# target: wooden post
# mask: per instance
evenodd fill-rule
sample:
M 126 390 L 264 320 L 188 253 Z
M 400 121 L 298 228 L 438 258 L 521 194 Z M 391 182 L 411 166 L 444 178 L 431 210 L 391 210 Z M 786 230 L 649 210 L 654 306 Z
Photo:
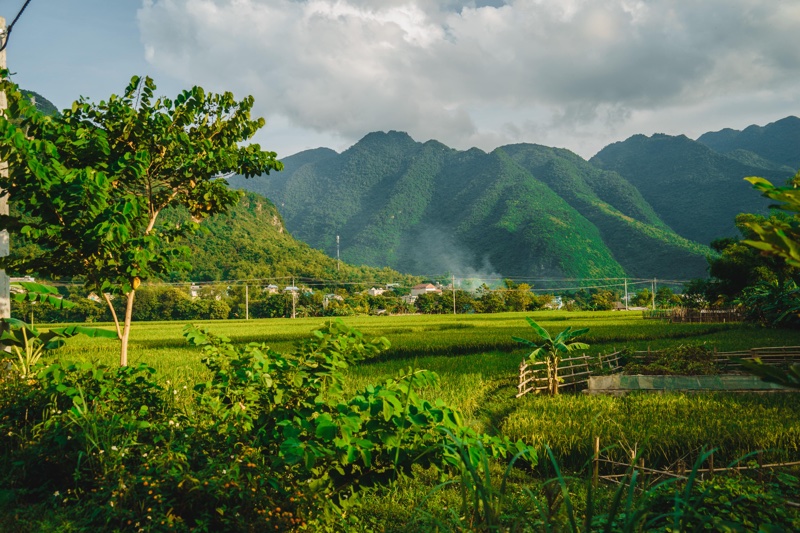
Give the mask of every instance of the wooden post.
M 592 479 L 593 487 L 597 487 L 599 479 L 599 459 L 600 443 L 600 439 L 599 435 L 594 437 L 593 464 L 593 477 Z
M 4 270 L 0 270 L 0 318 L 10 318 L 10 287 L 9 278 Z M 4 257 L 9 255 L 9 235 L 5 228 L 0 231 L 0 257 Z M 0 16 L 0 44 L 5 43 L 6 36 L 6 22 L 4 17 Z M 4 197 L 0 199 L 0 214 L 7 215 L 9 214 L 7 199 L 8 198 Z M 0 113 L 7 108 L 7 100 L 4 92 L 0 92 Z M 0 173 L 4 178 L 8 176 L 8 166 L 6 162 L 0 161 Z M 0 68 L 6 68 L 6 50 L 0 51 Z
M 709 475 L 712 480 L 714 476 L 714 453 L 712 452 L 709 457 Z
M 758 480 L 760 484 L 763 480 L 763 461 L 762 452 L 758 450 L 756 457 L 757 457 L 758 469 Z

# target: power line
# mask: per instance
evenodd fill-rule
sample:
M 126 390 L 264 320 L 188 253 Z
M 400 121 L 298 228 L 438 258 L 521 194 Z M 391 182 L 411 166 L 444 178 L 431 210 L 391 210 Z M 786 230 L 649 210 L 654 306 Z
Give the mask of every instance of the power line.
M 8 43 L 13 27 L 27 7 L 30 4 L 31 0 L 26 0 L 22 7 L 13 20 L 7 27 L 5 30 L 0 30 L 0 38 L 4 38 L 1 46 L 0 44 L 0 52 L 4 51 Z

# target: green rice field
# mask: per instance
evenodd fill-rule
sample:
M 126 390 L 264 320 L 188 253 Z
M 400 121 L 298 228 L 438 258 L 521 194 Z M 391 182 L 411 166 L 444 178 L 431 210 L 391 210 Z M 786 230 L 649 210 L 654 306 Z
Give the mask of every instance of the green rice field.
M 518 365 L 527 352 L 511 336 L 532 338 L 532 331 L 523 318 L 530 316 L 553 334 L 569 326 L 591 329 L 581 340 L 590 344 L 589 355 L 627 348 L 635 350 L 658 349 L 681 343 L 704 343 L 726 352 L 754 347 L 800 345 L 800 333 L 791 330 L 769 329 L 736 323 L 720 324 L 677 324 L 643 319 L 639 312 L 540 312 L 479 315 L 418 315 L 347 318 L 344 322 L 359 329 L 367 338 L 384 336 L 391 342 L 391 349 L 377 360 L 367 361 L 349 372 L 348 386 L 354 391 L 411 368 L 433 370 L 441 376 L 438 386 L 421 392 L 430 399 L 440 398 L 461 410 L 467 423 L 479 430 L 500 433 L 538 445 L 548 444 L 563 457 L 577 463 L 589 455 L 592 435 L 602 436 L 605 445 L 652 447 L 649 458 L 665 460 L 699 449 L 704 444 L 720 447 L 731 456 L 760 448 L 781 449 L 781 457 L 800 457 L 800 401 L 792 394 L 770 399 L 748 395 L 646 396 L 639 398 L 598 398 L 566 393 L 559 398 L 532 396 L 515 399 Z M 185 324 L 173 322 L 144 322 L 133 326 L 129 358 L 131 366 L 146 361 L 177 389 L 204 380 L 201 351 L 188 346 L 180 333 Z M 324 324 L 325 318 L 208 321 L 199 324 L 238 343 L 263 342 L 278 352 L 291 350 L 293 345 Z M 116 341 L 75 337 L 56 355 L 62 361 L 87 360 L 115 365 L 117 358 Z
M 566 328 L 590 328 L 579 340 L 588 344 L 589 356 L 621 350 L 656 350 L 689 343 L 730 351 L 759 347 L 800 346 L 799 331 L 763 328 L 739 323 L 705 324 L 676 324 L 644 319 L 639 312 L 539 312 L 478 315 L 417 315 L 343 318 L 345 324 L 358 329 L 366 338 L 387 337 L 391 349 L 346 371 L 345 393 L 357 393 L 396 375 L 420 369 L 434 370 L 440 379 L 417 392 L 426 400 L 440 399 L 461 411 L 463 423 L 479 433 L 521 441 L 533 447 L 538 458 L 519 468 L 499 462 L 486 463 L 485 476 L 471 490 L 504 480 L 497 500 L 465 503 L 466 472 L 443 483 L 440 475 L 415 463 L 413 473 L 381 491 L 365 493 L 354 515 L 340 514 L 326 531 L 540 531 L 548 523 L 553 531 L 565 530 L 570 516 L 589 516 L 593 500 L 589 492 L 594 439 L 599 437 L 604 460 L 624 462 L 635 456 L 650 468 L 673 469 L 677 463 L 691 465 L 707 450 L 713 448 L 718 469 L 739 462 L 800 462 L 800 395 L 796 393 L 753 394 L 749 393 L 640 393 L 619 397 L 576 394 L 516 396 L 519 364 L 528 353 L 512 336 L 538 340 L 524 318 L 528 315 L 554 335 Z M 157 369 L 157 378 L 171 403 L 193 420 L 193 387 L 209 379 L 201 350 L 188 345 L 181 333 L 186 324 L 175 322 L 135 322 L 129 348 L 129 365 L 147 364 Z M 727 502 L 740 492 L 753 503 L 742 516 L 765 509 L 772 513 L 763 521 L 791 529 L 800 524 L 800 515 L 793 509 L 783 515 L 774 504 L 800 497 L 797 469 L 766 477 L 732 477 L 724 482 L 719 502 L 691 503 L 692 509 L 707 506 L 710 517 L 731 511 Z M 327 321 L 325 318 L 209 321 L 197 324 L 238 344 L 264 343 L 277 352 L 288 352 Z M 117 366 L 119 345 L 116 341 L 77 336 L 49 356 L 63 363 L 88 362 Z M 29 522 L 37 532 L 57 529 L 74 518 L 65 514 L 38 523 L 39 507 L 30 507 Z M 595 495 L 597 508 L 612 514 L 615 485 L 606 482 Z M 493 505 L 506 514 L 498 517 L 499 529 L 464 512 L 467 508 L 484 513 Z M 555 480 L 575 496 L 576 508 L 568 507 L 553 490 Z M 660 490 L 655 484 L 641 500 L 645 509 Z M 16 521 L 9 510 L 0 514 L 0 526 Z M 573 531 L 592 531 L 604 528 L 602 522 Z M 678 506 L 671 492 L 667 495 L 669 505 Z M 528 525 L 512 526 L 519 517 Z M 638 485 L 631 477 L 631 494 Z M 747 518 L 735 517 L 734 521 L 747 523 Z

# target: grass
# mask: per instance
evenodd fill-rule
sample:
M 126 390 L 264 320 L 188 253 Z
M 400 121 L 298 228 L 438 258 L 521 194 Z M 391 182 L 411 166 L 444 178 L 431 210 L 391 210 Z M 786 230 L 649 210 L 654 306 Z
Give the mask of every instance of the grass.
M 521 502 L 528 486 L 540 491 L 549 473 L 544 448 L 549 445 L 561 465 L 573 473 L 581 470 L 591 456 L 592 437 L 600 435 L 602 447 L 612 447 L 608 453 L 622 458 L 634 447 L 651 466 L 665 465 L 685 456 L 690 465 L 704 445 L 718 448 L 718 466 L 756 450 L 768 450 L 767 459 L 800 459 L 800 405 L 795 394 L 766 395 L 708 394 L 638 394 L 620 398 L 566 394 L 559 397 L 533 396 L 515 398 L 518 365 L 527 352 L 510 337 L 533 337 L 523 317 L 530 316 L 553 334 L 568 326 L 591 329 L 581 340 L 590 344 L 589 354 L 606 353 L 625 347 L 636 350 L 665 348 L 680 343 L 706 343 L 724 352 L 762 346 L 800 345 L 800 335 L 797 331 L 764 329 L 741 324 L 674 324 L 643 320 L 638 312 L 577 313 L 543 312 L 484 315 L 449 315 L 346 318 L 345 323 L 361 330 L 366 338 L 384 336 L 392 342 L 392 349 L 377 360 L 367 361 L 348 372 L 347 388 L 353 391 L 410 369 L 426 368 L 440 374 L 439 384 L 419 392 L 426 399 L 440 398 L 463 412 L 466 423 L 479 431 L 503 435 L 530 443 L 539 449 L 538 477 L 522 471 L 514 472 L 513 490 Z M 200 351 L 187 345 L 180 333 L 185 324 L 173 322 L 150 322 L 134 324 L 128 357 L 132 366 L 144 361 L 158 369 L 162 379 L 178 390 L 206 379 Z M 432 491 L 438 482 L 429 472 L 418 469 L 413 480 L 404 480 L 392 487 L 387 495 L 371 497 L 369 511 L 362 517 L 388 531 L 430 530 L 431 521 L 415 522 L 422 514 L 433 513 L 442 518 L 458 506 L 457 490 Z M 322 318 L 208 321 L 200 323 L 216 333 L 226 335 L 236 343 L 265 342 L 277 351 L 287 351 L 326 321 Z M 114 341 L 76 337 L 54 355 L 62 361 L 87 360 L 117 365 L 118 344 Z
M 742 324 L 676 324 L 642 319 L 639 312 L 548 312 L 480 315 L 423 315 L 346 318 L 344 322 L 361 330 L 365 337 L 386 336 L 393 346 L 380 360 L 369 361 L 350 371 L 348 386 L 352 391 L 415 367 L 436 371 L 441 378 L 437 387 L 421 391 L 423 398 L 440 398 L 463 411 L 467 423 L 480 430 L 501 433 L 540 445 L 547 443 L 561 456 L 576 459 L 584 457 L 594 434 L 602 435 L 605 444 L 653 446 L 664 453 L 682 454 L 703 444 L 725 447 L 733 454 L 754 449 L 779 447 L 797 452 L 800 430 L 793 421 L 799 420 L 800 409 L 752 396 L 645 396 L 634 398 L 587 398 L 571 395 L 556 398 L 538 397 L 514 398 L 518 365 L 527 352 L 510 337 L 531 337 L 531 331 L 523 317 L 530 316 L 552 333 L 568 327 L 591 329 L 581 340 L 590 344 L 589 354 L 604 353 L 625 347 L 636 350 L 664 348 L 679 343 L 706 343 L 723 351 L 756 347 L 800 344 L 800 336 L 797 331 L 761 328 Z M 189 347 L 181 336 L 182 322 L 146 322 L 133 325 L 129 359 L 132 365 L 147 361 L 175 386 L 190 385 L 206 378 L 199 350 Z M 206 321 L 201 324 L 237 343 L 265 342 L 277 351 L 287 351 L 327 320 L 321 318 Z M 75 337 L 56 356 L 63 361 L 92 360 L 114 365 L 118 359 L 116 341 Z M 764 427 L 775 428 L 775 435 L 764 434 Z

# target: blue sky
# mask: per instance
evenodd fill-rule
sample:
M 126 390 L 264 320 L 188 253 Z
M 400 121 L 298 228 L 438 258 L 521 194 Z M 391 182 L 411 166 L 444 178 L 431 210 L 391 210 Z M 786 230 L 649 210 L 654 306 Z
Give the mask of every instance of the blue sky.
M 505 1 L 409 0 L 33 0 L 13 30 L 6 62 L 20 86 L 39 92 L 63 109 L 81 94 L 96 100 L 121 91 L 133 74 L 150 74 L 167 97 L 195 84 L 213 90 L 255 95 L 257 112 L 268 120 L 255 141 L 283 156 L 320 145 L 343 150 L 371 131 L 397 129 L 421 141 L 433 138 L 455 148 L 477 147 L 489 150 L 506 143 L 529 142 L 568 148 L 587 158 L 606 145 L 637 133 L 685 134 L 693 138 L 705 132 L 768 123 L 800 112 L 800 50 L 794 37 L 800 24 L 800 2 L 749 0 L 510 0 Z M 0 12 L 10 22 L 25 0 L 3 0 Z

